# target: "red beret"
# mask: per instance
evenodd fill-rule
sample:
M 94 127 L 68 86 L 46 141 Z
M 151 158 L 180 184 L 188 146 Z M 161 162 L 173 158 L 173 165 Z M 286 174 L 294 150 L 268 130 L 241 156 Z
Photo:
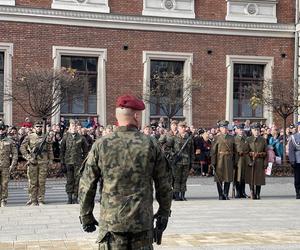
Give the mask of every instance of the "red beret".
M 143 110 L 145 109 L 145 105 L 143 101 L 139 99 L 134 96 L 130 95 L 124 95 L 119 97 L 118 98 L 116 103 L 116 107 L 129 108 L 135 110 Z

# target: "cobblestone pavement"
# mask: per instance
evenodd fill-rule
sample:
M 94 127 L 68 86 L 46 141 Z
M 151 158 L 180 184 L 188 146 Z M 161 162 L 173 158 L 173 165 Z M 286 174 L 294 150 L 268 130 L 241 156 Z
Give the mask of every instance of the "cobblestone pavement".
M 239 249 L 272 249 L 276 250 L 295 249 L 300 249 L 300 200 L 296 200 L 293 189 L 292 178 L 269 178 L 267 187 L 263 187 L 262 200 L 234 199 L 227 201 L 217 201 L 215 187 L 208 178 L 194 178 L 189 180 L 188 191 L 189 202 L 173 202 L 172 209 L 172 215 L 161 246 L 155 245 L 155 249 L 162 250 L 206 249 L 211 250 L 226 249 L 230 250 Z M 98 249 L 95 241 L 97 237 L 97 232 L 89 234 L 83 232 L 78 220 L 79 206 L 50 203 L 49 205 L 37 207 L 29 207 L 12 205 L 0 209 L 0 250 L 20 249 L 29 250 L 34 249 L 77 250 Z M 95 217 L 99 212 L 99 205 L 97 204 L 94 211 Z M 15 188 L 19 185 L 11 183 Z

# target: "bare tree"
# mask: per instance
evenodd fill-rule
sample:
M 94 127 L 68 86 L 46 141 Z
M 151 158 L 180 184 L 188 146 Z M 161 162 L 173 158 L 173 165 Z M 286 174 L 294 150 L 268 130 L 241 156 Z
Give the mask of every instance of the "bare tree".
M 259 105 L 264 105 L 276 114 L 282 119 L 282 126 L 284 130 L 283 139 L 283 163 L 286 164 L 286 154 L 285 150 L 286 144 L 286 137 L 287 119 L 297 111 L 300 105 L 298 98 L 298 94 L 294 90 L 294 82 L 289 79 L 284 81 L 284 80 L 279 81 L 269 80 L 264 81 L 261 89 L 256 88 L 252 88 L 252 96 L 250 99 L 250 104 L 254 110 Z
M 44 124 L 44 130 L 46 130 L 46 123 L 47 119 L 52 117 L 58 110 L 68 96 L 75 96 L 82 91 L 82 89 L 84 78 L 76 74 L 76 70 L 63 68 L 59 70 L 57 70 L 46 68 L 34 68 L 18 73 L 13 83 L 15 91 L 13 94 L 4 93 L 4 98 L 11 99 L 21 107 L 25 113 L 29 114 L 29 115 L 43 120 Z
M 144 101 L 153 105 L 161 111 L 162 115 L 166 116 L 168 120 L 168 126 L 170 126 L 170 122 L 172 118 L 178 114 L 188 103 L 192 96 L 193 90 L 201 88 L 201 83 L 191 79 L 186 79 L 183 74 L 178 75 L 173 72 L 170 73 L 166 72 L 159 73 L 157 72 L 153 74 L 148 85 L 148 90 L 144 95 Z

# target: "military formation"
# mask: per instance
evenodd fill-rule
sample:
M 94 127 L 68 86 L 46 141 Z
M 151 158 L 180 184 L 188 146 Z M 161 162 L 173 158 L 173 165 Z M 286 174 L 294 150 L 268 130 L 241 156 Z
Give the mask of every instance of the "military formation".
M 60 147 L 60 160 L 62 169 L 66 176 L 66 192 L 68 196 L 67 204 L 75 204 L 80 203 L 80 221 L 85 232 L 94 232 L 99 225 L 98 249 L 133 249 L 142 250 L 153 249 L 153 242 L 161 244 L 163 233 L 167 226 L 171 211 L 171 201 L 186 201 L 187 181 L 189 175 L 193 170 L 195 162 L 201 161 L 201 168 L 206 164 L 212 170 L 219 200 L 229 200 L 231 187 L 231 198 L 248 198 L 245 185 L 249 185 L 251 199 L 259 200 L 262 186 L 266 184 L 265 177 L 265 171 L 268 164 L 268 155 L 267 142 L 260 132 L 260 124 L 256 123 L 251 126 L 251 134 L 247 136 L 244 130 L 244 124 L 238 124 L 235 128 L 235 136 L 231 135 L 228 129 L 229 121 L 222 121 L 218 123 L 219 133 L 214 136 L 209 143 L 199 140 L 196 135 L 187 129 L 187 124 L 183 121 L 178 122 L 174 120 L 170 122 L 170 131 L 156 138 L 151 133 L 151 126 L 147 126 L 140 132 L 142 112 L 145 108 L 144 102 L 131 95 L 126 95 L 118 98 L 116 104 L 116 116 L 119 126 L 115 129 L 109 129 L 102 138 L 98 139 L 92 144 L 86 139 L 86 135 L 78 133 L 79 124 L 77 120 L 70 120 L 68 129 L 63 135 Z M 52 164 L 54 158 L 52 141 L 48 133 L 43 134 L 43 122 L 38 121 L 34 123 L 34 132 L 25 137 L 20 146 L 20 152 L 26 160 L 29 199 L 26 205 L 45 205 L 45 188 L 48 166 Z M 6 126 L 0 123 L 0 184 L 1 190 L 0 195 L 2 208 L 7 205 L 9 175 L 16 168 L 18 157 L 15 141 L 7 136 Z M 296 198 L 300 200 L 300 123 L 298 123 L 298 132 L 289 137 L 289 159 L 294 169 Z M 93 215 L 98 183 L 100 183 L 100 215 L 98 222 Z M 159 205 L 157 212 L 153 211 L 153 196 L 155 187 L 155 197 Z M 203 150 L 205 150 L 205 157 L 197 157 Z M 201 130 L 201 136 L 206 132 Z

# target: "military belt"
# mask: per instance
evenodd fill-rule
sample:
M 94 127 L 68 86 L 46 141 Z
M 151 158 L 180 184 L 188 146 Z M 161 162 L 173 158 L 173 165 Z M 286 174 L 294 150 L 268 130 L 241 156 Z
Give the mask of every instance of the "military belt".
M 238 155 L 241 156 L 245 156 L 249 154 L 250 153 L 244 152 L 239 152 Z
M 248 154 L 252 157 L 259 158 L 263 158 L 267 155 L 266 154 L 265 152 L 251 152 Z
M 219 154 L 230 155 L 233 153 L 229 151 L 220 151 Z

